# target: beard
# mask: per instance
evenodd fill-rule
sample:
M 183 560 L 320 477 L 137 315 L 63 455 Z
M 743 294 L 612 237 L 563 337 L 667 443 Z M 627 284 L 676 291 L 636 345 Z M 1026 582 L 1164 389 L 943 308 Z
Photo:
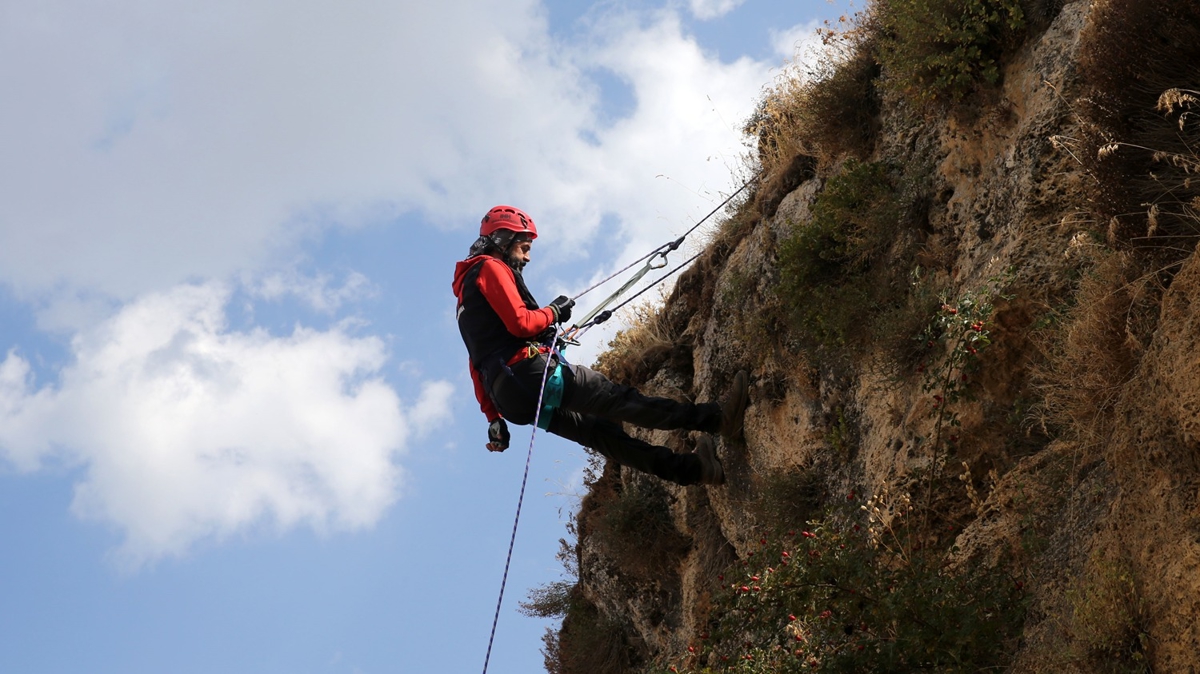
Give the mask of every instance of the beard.
M 516 273 L 520 274 L 527 263 L 523 260 L 519 259 L 517 255 L 511 252 L 510 252 L 505 255 L 504 260 L 508 266 L 513 269 Z

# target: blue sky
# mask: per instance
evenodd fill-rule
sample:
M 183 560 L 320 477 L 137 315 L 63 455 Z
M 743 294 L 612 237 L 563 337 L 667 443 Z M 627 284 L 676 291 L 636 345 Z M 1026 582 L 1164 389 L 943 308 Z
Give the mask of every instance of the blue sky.
M 0 2 L 0 339 L 0 671 L 28 673 L 345 673 L 481 671 L 530 435 L 520 428 L 505 455 L 484 451 L 486 424 L 473 399 L 453 315 L 450 272 L 471 242 L 481 214 L 497 202 L 518 205 L 535 217 L 541 233 L 526 279 L 541 301 L 578 289 L 690 227 L 738 184 L 744 144 L 738 129 L 761 93 L 815 22 L 844 13 L 845 3 L 716 0 L 600 2 L 447 0 L 439 3 L 349 2 L 45 2 Z M 579 494 L 584 450 L 540 435 L 489 672 L 540 672 L 543 622 L 518 615 L 516 605 L 529 589 L 559 577 L 558 540 Z M 596 334 L 575 357 L 588 362 L 604 345 Z

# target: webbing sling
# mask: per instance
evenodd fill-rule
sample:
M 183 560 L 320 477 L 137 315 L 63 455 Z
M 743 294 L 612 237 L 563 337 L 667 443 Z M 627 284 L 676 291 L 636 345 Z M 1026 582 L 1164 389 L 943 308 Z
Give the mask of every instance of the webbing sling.
M 561 403 L 563 394 L 564 382 L 562 371 L 562 363 L 559 362 L 547 379 L 543 394 L 543 403 L 537 424 L 538 428 L 548 431 L 555 411 Z

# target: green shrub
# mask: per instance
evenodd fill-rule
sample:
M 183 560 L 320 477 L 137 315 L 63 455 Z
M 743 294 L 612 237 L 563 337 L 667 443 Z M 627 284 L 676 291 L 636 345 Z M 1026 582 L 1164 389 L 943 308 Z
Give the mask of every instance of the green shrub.
M 770 540 L 763 538 L 759 551 L 722 575 L 724 587 L 714 599 L 711 624 L 688 649 L 648 670 L 654 672 L 740 672 L 744 674 L 803 672 L 909 672 L 914 671 L 973 672 L 1002 668 L 1012 653 L 1024 619 L 1026 601 L 1021 583 L 1000 570 L 969 569 L 959 574 L 945 570 L 934 555 L 896 556 L 875 538 L 880 533 L 863 526 L 826 520 Z
M 541 618 L 561 618 L 563 622 L 556 628 L 547 628 L 543 638 L 542 653 L 546 670 L 550 674 L 625 674 L 632 669 L 635 656 L 629 642 L 627 628 L 618 620 L 601 613 L 595 604 L 586 597 L 579 581 L 580 555 L 579 545 L 560 538 L 560 549 L 556 556 L 563 565 L 565 577 L 530 590 L 525 600 L 518 603 L 521 614 Z M 615 473 L 609 473 L 607 482 L 599 471 L 599 462 L 593 459 L 585 469 L 584 483 L 588 485 L 609 484 Z M 578 525 L 568 524 L 568 533 L 577 538 Z
M 831 178 L 813 204 L 811 220 L 795 227 L 791 235 L 781 243 L 779 252 L 780 290 L 782 302 L 803 346 L 833 354 L 842 354 L 850 347 L 870 336 L 872 313 L 895 304 L 905 291 L 904 281 L 893 273 L 897 266 L 892 264 L 873 270 L 873 265 L 900 236 L 902 209 L 896 194 L 895 182 L 887 165 L 847 160 L 842 172 Z
M 615 489 L 615 493 L 590 517 L 590 535 L 622 571 L 640 577 L 655 577 L 672 568 L 678 557 L 686 553 L 691 543 L 690 539 L 676 528 L 670 509 L 670 495 L 659 480 L 635 477 L 623 482 Z
M 1109 559 L 1094 553 L 1089 562 L 1086 574 L 1077 579 L 1067 594 L 1072 606 L 1070 630 L 1074 645 L 1064 653 L 1068 660 L 1088 667 L 1091 671 L 1136 674 L 1151 671 L 1146 655 L 1150 641 L 1145 626 L 1145 607 L 1137 592 L 1131 566 L 1127 560 Z
M 882 0 L 876 5 L 881 29 L 878 57 L 883 69 L 885 86 L 918 105 L 934 102 L 957 103 L 982 84 L 996 84 L 1001 76 L 1001 62 L 1005 54 L 1017 44 L 1022 36 L 1025 18 L 1020 0 Z
M 564 618 L 561 628 L 557 632 L 549 628 L 543 638 L 543 653 L 546 670 L 549 674 L 624 674 L 632 670 L 632 652 L 622 626 L 616 621 L 606 617 L 591 603 L 580 599 L 572 604 L 571 610 Z

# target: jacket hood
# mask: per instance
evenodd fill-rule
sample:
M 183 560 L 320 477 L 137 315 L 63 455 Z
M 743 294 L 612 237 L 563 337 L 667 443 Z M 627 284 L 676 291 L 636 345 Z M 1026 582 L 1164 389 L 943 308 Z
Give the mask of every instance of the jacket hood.
M 472 268 L 492 256 L 484 254 L 471 257 L 456 263 L 452 287 L 455 297 L 461 300 L 462 296 L 462 287 L 466 273 Z

